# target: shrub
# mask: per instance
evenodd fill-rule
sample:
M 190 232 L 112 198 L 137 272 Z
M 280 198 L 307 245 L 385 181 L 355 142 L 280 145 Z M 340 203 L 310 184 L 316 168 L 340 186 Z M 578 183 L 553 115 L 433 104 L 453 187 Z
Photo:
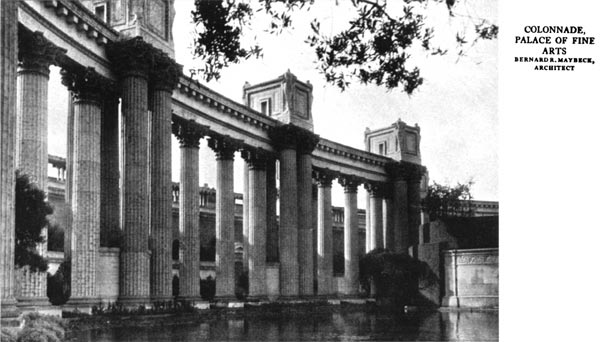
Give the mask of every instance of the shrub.
M 248 271 L 243 271 L 239 276 L 236 283 L 235 294 L 236 298 L 240 300 L 245 300 L 248 294 L 249 288 Z
M 205 279 L 201 279 L 200 281 L 201 295 L 203 299 L 208 301 L 213 300 L 216 292 L 216 281 L 210 276 L 209 276 Z
M 71 264 L 70 260 L 66 260 L 62 262 L 57 271 L 54 275 L 48 275 L 47 282 L 47 296 L 49 297 L 49 301 L 54 305 L 61 305 L 66 303 L 70 297 L 70 284 L 71 268 Z
M 25 323 L 23 329 L 18 333 L 17 342 L 60 342 L 64 340 L 65 336 L 65 328 L 66 326 L 63 320 L 57 317 L 47 316 L 36 313 L 29 313 L 24 316 Z
M 363 287 L 369 291 L 371 281 L 373 281 L 376 287 L 376 297 L 390 299 L 393 304 L 398 308 L 402 308 L 406 305 L 414 305 L 421 304 L 422 297 L 419 292 L 420 286 L 427 287 L 437 280 L 435 276 L 427 264 L 406 254 L 391 252 L 385 249 L 378 248 L 361 257 L 359 261 L 359 272 L 360 282 Z
M 0 331 L 0 341 L 5 342 L 16 342 L 17 340 L 17 334 L 15 330 L 14 329 L 6 328 L 2 327 Z

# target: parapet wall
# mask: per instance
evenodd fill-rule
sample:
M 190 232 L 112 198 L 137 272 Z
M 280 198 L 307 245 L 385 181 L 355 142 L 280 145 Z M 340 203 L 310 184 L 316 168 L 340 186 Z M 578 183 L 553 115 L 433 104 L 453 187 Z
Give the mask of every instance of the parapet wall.
M 499 275 L 498 248 L 487 248 L 485 249 L 451 250 L 444 252 L 445 282 L 446 295 L 443 300 L 443 305 L 453 307 L 498 307 L 499 303 Z

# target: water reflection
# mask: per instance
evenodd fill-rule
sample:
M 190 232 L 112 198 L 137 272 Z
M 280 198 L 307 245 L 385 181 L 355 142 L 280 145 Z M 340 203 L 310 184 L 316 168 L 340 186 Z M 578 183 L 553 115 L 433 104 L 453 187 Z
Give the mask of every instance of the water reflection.
M 144 341 L 307 341 L 498 341 L 498 312 L 437 312 L 402 315 L 382 313 L 342 312 L 343 313 L 301 314 L 261 317 L 254 315 L 244 318 L 223 318 L 194 323 L 161 326 L 153 325 L 140 327 L 114 328 L 109 330 L 80 332 L 73 336 L 74 340 L 99 342 Z

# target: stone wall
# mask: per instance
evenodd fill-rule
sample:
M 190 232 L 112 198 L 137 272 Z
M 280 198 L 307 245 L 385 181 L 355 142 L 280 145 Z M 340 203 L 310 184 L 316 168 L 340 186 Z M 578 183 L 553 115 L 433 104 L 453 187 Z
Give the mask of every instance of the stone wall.
M 485 249 L 451 250 L 444 252 L 445 284 L 446 294 L 443 300 L 443 306 L 460 307 L 498 307 L 499 303 L 498 299 L 499 293 L 499 273 L 498 248 L 487 248 Z
M 119 295 L 119 255 L 120 251 L 119 248 L 100 247 L 98 265 L 98 274 L 97 278 L 98 288 L 100 298 L 103 303 L 116 302 Z

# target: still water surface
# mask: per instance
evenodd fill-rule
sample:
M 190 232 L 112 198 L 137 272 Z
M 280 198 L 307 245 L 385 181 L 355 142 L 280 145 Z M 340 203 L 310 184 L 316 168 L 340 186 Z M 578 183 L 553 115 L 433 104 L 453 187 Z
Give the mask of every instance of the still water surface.
M 403 315 L 384 313 L 349 312 L 351 313 L 334 313 L 298 315 L 291 317 L 256 317 L 224 318 L 201 322 L 161 326 L 129 327 L 125 328 L 121 327 L 94 331 L 78 332 L 73 340 L 98 342 L 145 341 L 182 341 L 186 342 L 197 341 L 498 341 L 498 312 L 435 312 Z

